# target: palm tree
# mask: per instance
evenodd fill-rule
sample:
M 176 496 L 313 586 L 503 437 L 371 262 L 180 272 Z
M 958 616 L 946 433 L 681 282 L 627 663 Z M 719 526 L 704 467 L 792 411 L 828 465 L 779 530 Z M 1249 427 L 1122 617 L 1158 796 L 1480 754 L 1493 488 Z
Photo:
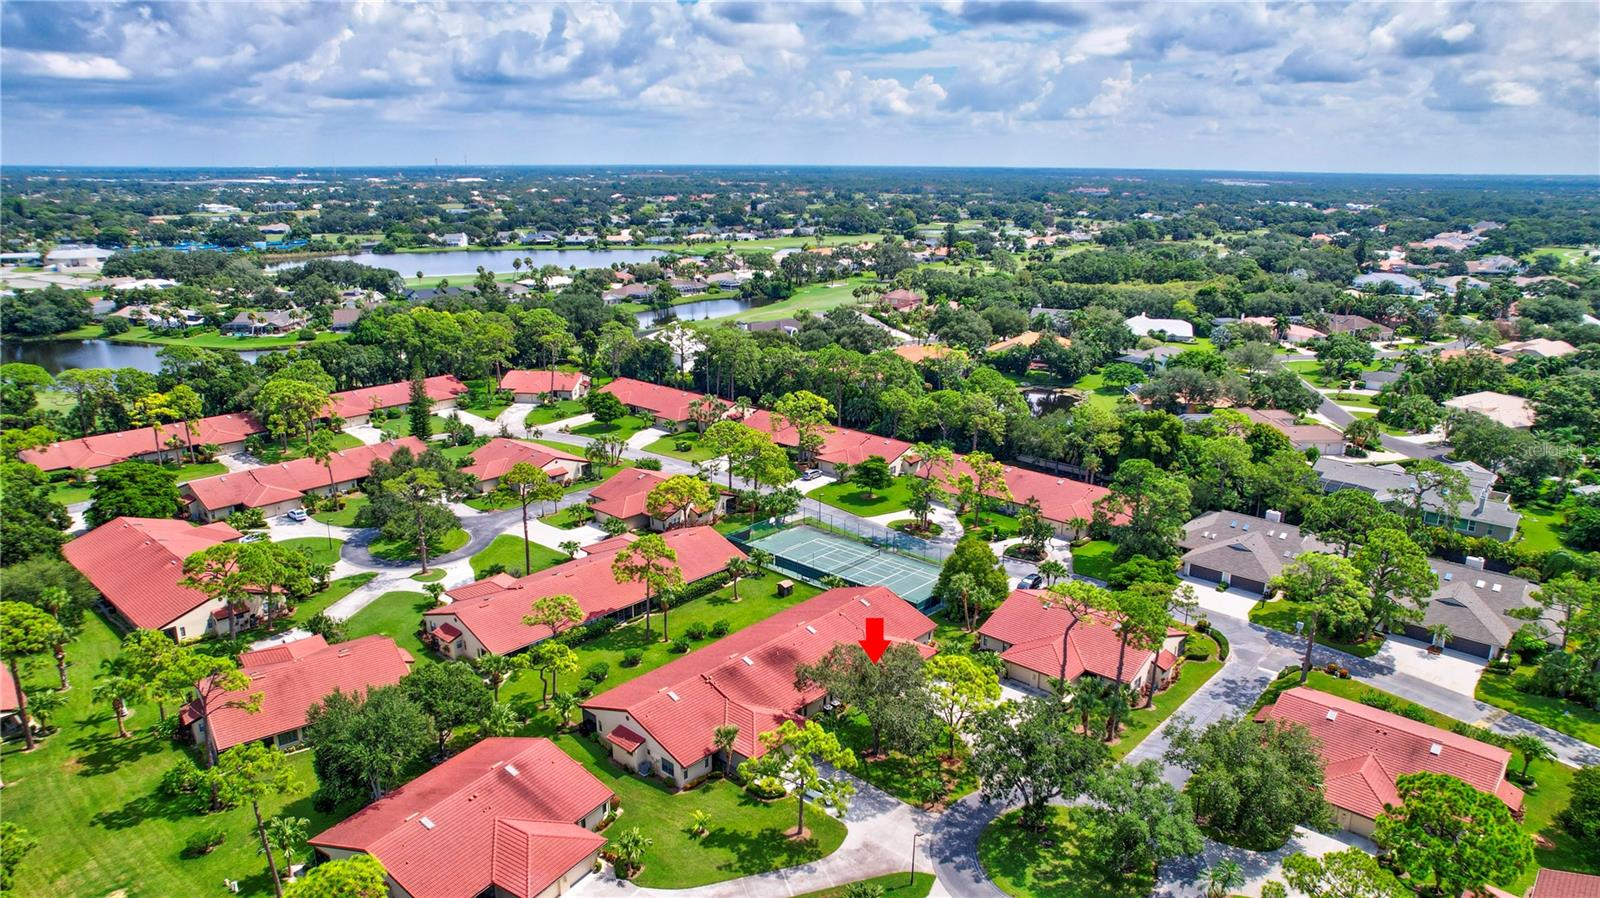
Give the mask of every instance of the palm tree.
M 93 690 L 94 701 L 110 704 L 116 725 L 118 738 L 126 738 L 130 735 L 125 726 L 125 719 L 128 715 L 127 702 L 141 694 L 142 684 L 131 678 L 113 672 L 98 681 Z
M 501 686 L 515 679 L 527 667 L 521 656 L 513 657 L 499 654 L 487 653 L 480 656 L 473 662 L 474 666 L 491 687 L 495 701 L 499 702 Z
M 1040 563 L 1037 568 L 1039 573 L 1045 577 L 1046 586 L 1053 585 L 1056 580 L 1067 578 L 1071 574 L 1063 563 L 1053 558 Z
M 268 841 L 278 849 L 290 882 L 294 880 L 293 864 L 294 846 L 305 841 L 309 819 L 290 816 L 276 816 L 266 822 L 265 828 Z
M 1243 886 L 1246 880 L 1243 868 L 1237 862 L 1230 859 L 1224 859 L 1202 872 L 1199 884 L 1204 888 L 1207 898 L 1224 898 Z
M 579 699 L 571 693 L 565 692 L 559 692 L 552 698 L 552 704 L 558 714 L 563 727 L 570 725 L 572 713 L 576 710 L 580 703 Z
M 739 733 L 739 728 L 735 725 L 725 725 L 716 727 L 713 733 L 714 750 L 723 756 L 723 769 L 725 775 L 731 774 L 731 767 L 732 751 Z
M 624 878 L 637 873 L 644 854 L 653 844 L 653 839 L 645 835 L 639 827 L 635 826 L 620 833 L 612 842 L 612 852 L 621 869 L 618 874 Z
M 1522 764 L 1521 773 L 1523 778 L 1527 778 L 1529 765 L 1535 760 L 1552 760 L 1557 756 L 1547 743 L 1536 735 L 1529 733 L 1524 733 L 1510 738 L 1510 745 L 1522 754 Z
M 711 817 L 705 810 L 696 810 L 691 812 L 690 821 L 690 832 L 696 837 L 708 834 L 711 821 Z
M 735 556 L 728 561 L 725 570 L 731 580 L 732 588 L 732 601 L 736 603 L 740 602 L 739 589 L 739 583 L 743 578 L 756 573 L 757 569 L 753 562 L 746 558 Z
M 559 543 L 559 549 L 565 553 L 569 559 L 573 558 L 580 549 L 580 544 L 576 541 L 570 540 Z

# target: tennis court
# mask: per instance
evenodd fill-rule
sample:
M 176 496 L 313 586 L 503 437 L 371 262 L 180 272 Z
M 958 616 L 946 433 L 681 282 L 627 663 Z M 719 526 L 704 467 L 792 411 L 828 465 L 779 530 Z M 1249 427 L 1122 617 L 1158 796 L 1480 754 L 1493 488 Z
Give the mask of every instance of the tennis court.
M 807 569 L 840 577 L 852 583 L 865 586 L 883 585 L 919 608 L 931 604 L 931 596 L 940 572 L 939 566 L 809 526 L 803 525 L 774 532 L 749 544 L 768 552 L 781 562 L 788 562 L 805 574 Z

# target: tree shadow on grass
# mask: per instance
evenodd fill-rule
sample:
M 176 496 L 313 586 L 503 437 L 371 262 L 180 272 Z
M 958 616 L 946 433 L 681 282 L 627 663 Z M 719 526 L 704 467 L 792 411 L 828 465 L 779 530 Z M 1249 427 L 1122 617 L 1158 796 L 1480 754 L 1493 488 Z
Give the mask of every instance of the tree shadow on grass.
M 105 809 L 93 815 L 91 822 L 95 825 L 113 831 L 133 828 L 153 819 L 161 819 L 171 821 L 193 819 L 202 812 L 205 796 L 191 796 L 173 797 L 162 794 L 157 787 L 143 795 L 132 798 L 119 807 Z
M 733 831 L 713 825 L 710 832 L 701 839 L 702 844 L 732 854 L 729 860 L 717 866 L 718 870 L 737 875 L 750 875 L 805 864 L 819 859 L 824 853 L 819 842 L 812 836 L 802 839 L 795 839 L 786 834 L 786 827 L 773 826 L 754 831 Z M 820 810 L 808 810 L 807 817 L 809 822 L 813 813 L 822 814 Z
M 162 751 L 168 741 L 165 736 L 152 731 L 136 732 L 127 739 L 118 738 L 113 734 L 101 734 L 81 736 L 69 742 L 78 766 L 78 776 L 99 776 L 113 773 L 145 757 Z M 102 715 L 95 715 L 94 723 L 110 725 L 110 711 Z

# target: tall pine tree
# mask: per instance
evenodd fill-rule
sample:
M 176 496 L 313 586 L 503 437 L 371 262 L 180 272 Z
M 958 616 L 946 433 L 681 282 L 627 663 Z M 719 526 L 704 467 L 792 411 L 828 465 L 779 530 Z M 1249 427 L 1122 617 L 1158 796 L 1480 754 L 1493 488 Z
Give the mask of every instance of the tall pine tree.
M 423 369 L 419 365 L 414 367 L 411 380 L 408 413 L 412 435 L 424 441 L 430 440 L 432 433 L 431 426 L 431 411 L 432 401 L 427 394 Z

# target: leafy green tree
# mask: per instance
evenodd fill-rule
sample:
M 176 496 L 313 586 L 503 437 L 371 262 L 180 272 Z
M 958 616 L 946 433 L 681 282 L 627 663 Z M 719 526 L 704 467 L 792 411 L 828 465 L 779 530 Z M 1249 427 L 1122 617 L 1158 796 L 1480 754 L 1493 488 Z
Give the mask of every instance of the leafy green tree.
M 54 585 L 44 587 L 28 602 L 52 617 L 58 625 L 58 639 L 51 649 L 55 659 L 60 691 L 65 692 L 71 688 L 68 673 L 67 646 L 81 630 L 84 617 L 90 607 L 82 596 L 63 587 Z
M 683 575 L 677 563 L 677 553 L 657 534 L 647 534 L 632 542 L 613 557 L 612 572 L 617 583 L 639 582 L 646 586 L 645 607 L 645 632 L 649 635 L 652 597 L 683 586 Z M 663 639 L 669 638 L 665 611 L 663 611 Z
M 1567 832 L 1585 843 L 1591 851 L 1600 850 L 1600 766 L 1588 766 L 1578 770 L 1572 779 L 1570 800 L 1567 808 L 1560 812 L 1558 819 Z
M 222 752 L 212 772 L 220 801 L 229 805 L 248 802 L 252 810 L 261 852 L 265 855 L 277 895 L 282 896 L 282 882 L 265 823 L 260 812 L 260 801 L 291 792 L 296 786 L 286 755 L 281 751 L 258 742 L 246 742 Z
M 1339 489 L 1315 501 L 1305 511 L 1302 528 L 1325 542 L 1339 546 L 1341 556 L 1349 557 L 1354 546 L 1361 542 L 1369 531 L 1383 522 L 1386 515 L 1391 518 L 1372 494 L 1359 489 Z
M 1561 636 L 1560 648 L 1564 651 L 1568 648 L 1570 635 L 1576 630 L 1580 632 L 1600 619 L 1600 583 L 1575 573 L 1567 573 L 1543 584 L 1532 596 L 1543 612 L 1538 620 L 1552 622 Z
M 1229 838 L 1230 843 L 1256 848 L 1276 847 L 1286 841 L 1296 826 L 1324 829 L 1331 823 L 1331 813 L 1323 797 L 1323 762 L 1315 740 L 1304 727 L 1285 725 L 1261 725 L 1244 716 L 1220 720 L 1199 731 L 1187 719 L 1177 718 L 1169 726 L 1169 747 L 1165 760 L 1192 772 L 1186 791 L 1198 816 Z
M 407 415 L 412 436 L 425 442 L 432 437 L 432 410 L 433 402 L 427 394 L 424 370 L 420 364 L 413 368 L 410 382 Z
M 934 717 L 944 724 L 948 732 L 947 757 L 954 759 L 958 735 L 971 719 L 992 707 L 1000 699 L 1000 689 L 997 675 L 967 655 L 944 653 L 929 660 L 924 667 L 929 683 L 930 706 Z
M 1109 758 L 1109 750 L 1098 740 L 1072 732 L 1070 709 L 1055 697 L 1028 696 L 1017 706 L 1006 704 L 983 712 L 975 721 L 971 769 L 980 782 L 985 802 L 1021 803 L 1020 819 L 1024 826 L 1041 831 L 1047 822 L 1050 802 L 1058 798 L 1069 801 L 1081 794 L 1090 778 Z
M 806 390 L 796 390 L 783 395 L 773 407 L 774 418 L 781 426 L 794 429 L 801 461 L 810 460 L 822 446 L 831 430 L 829 423 L 837 414 L 833 404 L 821 396 Z
M 1350 560 L 1371 592 L 1371 602 L 1366 621 L 1367 629 L 1374 632 L 1389 631 L 1404 623 L 1421 621 L 1428 602 L 1438 585 L 1438 577 L 1429 566 L 1426 552 L 1402 530 L 1385 528 L 1371 530 L 1364 544 Z
M 445 505 L 445 501 L 450 492 L 444 481 L 431 470 L 413 468 L 398 477 L 383 483 L 382 490 L 409 513 L 392 516 L 383 526 L 383 535 L 390 540 L 413 542 L 417 548 L 421 573 L 427 573 L 430 554 L 430 540 L 436 539 L 459 523 Z
M 1159 652 L 1170 622 L 1167 608 L 1172 589 L 1164 584 L 1145 582 L 1118 593 L 1113 593 L 1119 645 L 1115 682 L 1122 683 L 1129 646 L 1142 651 Z M 1106 738 L 1109 742 L 1116 737 L 1123 709 L 1121 702 L 1113 703 L 1107 724 Z
M 38 608 L 21 602 L 0 601 L 0 654 L 9 669 L 13 683 L 17 685 L 18 712 L 27 750 L 31 752 L 35 746 L 32 721 L 20 667 L 21 660 L 47 652 L 63 639 L 62 628 L 55 618 Z
M 37 842 L 26 829 L 12 821 L 0 821 L 0 893 L 10 893 L 14 888 L 16 874 L 24 856 L 38 846 Z
M 433 747 L 434 728 L 426 713 L 398 686 L 373 688 L 362 694 L 345 693 L 337 689 L 309 709 L 307 740 L 313 752 L 313 764 L 322 797 L 336 805 L 362 796 L 371 801 L 381 798 L 385 790 L 396 783 L 405 770 Z
M 417 665 L 400 683 L 406 694 L 430 719 L 438 738 L 438 755 L 443 758 L 447 742 L 454 729 L 483 720 L 495 700 L 492 691 L 473 668 L 462 661 Z
M 1291 854 L 1283 863 L 1284 875 L 1290 886 L 1309 898 L 1411 898 L 1415 894 L 1379 864 L 1377 858 L 1359 849 L 1352 848 L 1315 857 L 1300 853 Z
M 864 489 L 869 500 L 873 498 L 876 491 L 887 489 L 893 481 L 893 475 L 886 460 L 880 455 L 871 455 L 854 467 L 854 481 Z
M 1423 772 L 1398 776 L 1396 784 L 1400 805 L 1386 807 L 1378 818 L 1373 840 L 1389 852 L 1397 870 L 1409 877 L 1412 884 L 1439 896 L 1453 896 L 1480 890 L 1491 882 L 1510 882 L 1533 861 L 1533 838 L 1520 827 L 1507 806 L 1495 795 L 1481 792 L 1457 778 L 1444 774 Z
M 91 490 L 90 506 L 84 518 L 91 527 L 96 527 L 118 517 L 172 518 L 179 512 L 181 505 L 174 472 L 147 462 L 129 461 L 99 469 Z
M 609 424 L 625 416 L 628 410 L 615 395 L 599 391 L 595 391 L 588 394 L 585 400 L 585 404 L 588 411 L 595 420 L 604 424 Z
M 501 687 L 512 682 L 527 669 L 526 659 L 521 656 L 512 656 L 490 653 L 485 653 L 474 660 L 473 664 L 478 673 L 486 680 L 492 692 L 493 701 L 499 702 Z
M 696 521 L 716 507 L 716 490 L 710 483 L 697 477 L 680 474 L 668 478 L 652 488 L 646 497 L 646 510 L 653 519 L 667 521 L 680 511 L 687 510 L 689 514 L 682 523 Z
M 547 474 L 529 462 L 517 462 L 501 476 L 498 487 L 501 492 L 515 499 L 520 507 L 524 546 L 524 559 L 523 574 L 531 573 L 531 543 L 529 539 L 528 509 L 530 504 L 539 499 L 538 492 L 540 486 L 551 482 Z
M 1190 517 L 1191 490 L 1183 478 L 1162 471 L 1147 459 L 1135 458 L 1125 462 L 1119 467 L 1110 487 L 1110 492 L 1095 503 L 1095 522 L 1109 528 L 1119 556 L 1124 558 L 1136 554 L 1157 558 L 1174 557 L 1182 526 Z
M 854 754 L 840 743 L 839 739 L 815 721 L 806 721 L 802 727 L 791 720 L 785 720 L 778 729 L 759 735 L 765 752 L 761 757 L 746 761 L 741 768 L 751 780 L 781 784 L 796 798 L 798 810 L 797 825 L 793 834 L 798 838 L 805 834 L 804 818 L 806 804 L 814 794 L 817 802 L 841 815 L 846 811 L 849 797 L 854 793 L 854 786 L 846 779 L 825 777 L 818 765 L 827 764 L 838 770 L 850 770 L 857 764 Z
M 1105 868 L 1125 874 L 1152 868 L 1173 858 L 1197 855 L 1205 845 L 1194 819 L 1194 812 L 1187 797 L 1163 779 L 1161 764 L 1152 759 L 1136 764 L 1117 764 L 1101 768 L 1086 784 L 1085 793 L 1088 805 L 1076 812 L 1085 814 L 1086 829 L 1091 835 L 1090 851 Z
M 284 893 L 284 898 L 388 898 L 389 892 L 385 870 L 380 861 L 368 854 L 357 854 L 348 858 L 322 863 L 313 868 L 302 878 L 290 884 Z
M 71 527 L 71 521 L 65 507 L 51 498 L 51 487 L 44 475 L 36 466 L 8 460 L 0 463 L 0 565 L 10 565 L 36 556 L 56 557 L 66 538 L 63 532 Z
M 576 653 L 563 642 L 553 639 L 548 639 L 538 643 L 526 653 L 528 665 L 539 672 L 543 689 L 540 704 L 548 704 L 552 695 L 558 694 L 558 678 L 561 673 L 576 673 L 581 665 Z
M 835 646 L 817 662 L 796 667 L 795 683 L 802 688 L 818 687 L 841 705 L 858 711 L 865 717 L 873 735 L 872 755 L 881 755 L 886 740 L 891 748 L 910 754 L 921 748 L 927 733 L 929 702 L 923 659 L 914 646 L 902 641 L 889 646 L 875 664 L 857 643 L 842 643 Z
M 976 534 L 968 533 L 961 538 L 944 562 L 933 594 L 953 603 L 963 597 L 955 588 L 956 578 L 963 576 L 969 577 L 968 594 L 1003 597 L 1009 593 L 1009 583 L 1004 567 L 988 543 Z M 970 630 L 973 625 L 969 601 L 964 614 L 964 625 Z
M 327 390 L 315 384 L 292 378 L 274 377 L 263 384 L 253 400 L 253 411 L 272 435 L 279 437 L 285 449 L 292 434 L 303 434 L 309 442 L 312 425 L 327 413 L 330 397 Z
M 1371 592 L 1363 582 L 1360 571 L 1348 559 L 1316 552 L 1307 552 L 1299 555 L 1295 561 L 1269 582 L 1269 591 L 1281 593 L 1286 600 L 1303 606 L 1308 619 L 1305 626 L 1306 646 L 1302 663 L 1301 684 L 1307 682 L 1314 647 L 1319 629 L 1349 627 L 1366 620 L 1371 604 Z

